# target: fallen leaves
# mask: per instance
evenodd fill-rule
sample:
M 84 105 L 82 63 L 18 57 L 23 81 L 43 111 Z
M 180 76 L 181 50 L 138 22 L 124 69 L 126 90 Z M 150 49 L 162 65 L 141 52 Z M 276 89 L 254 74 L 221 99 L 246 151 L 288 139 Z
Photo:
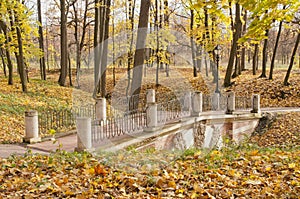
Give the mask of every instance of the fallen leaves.
M 271 147 L 269 146 L 276 147 L 288 147 L 299 146 L 300 144 L 300 122 L 299 124 L 300 113 L 298 112 L 293 112 L 289 113 L 290 112 L 278 115 L 275 121 L 267 127 L 264 132 L 260 134 L 256 133 L 251 137 L 250 141 L 259 145 L 260 146 Z
M 71 105 L 72 101 L 72 88 L 61 87 L 57 85 L 57 83 L 49 81 L 43 81 L 35 79 L 31 79 L 30 83 L 28 85 L 29 93 L 23 93 L 19 90 L 18 90 L 13 86 L 7 85 L 6 78 L 0 76 L 0 102 L 1 100 L 0 109 L 0 123 L 3 124 L 0 128 L 0 143 L 21 143 L 24 136 L 24 114 L 26 110 L 36 110 L 41 111 L 47 109 L 56 109 L 60 107 L 67 107 Z
M 48 156 L 29 154 L 25 157 L 15 156 L 0 160 L 0 198 L 21 197 L 37 197 L 41 196 L 71 198 L 96 198 L 100 197 L 115 198 L 234 198 L 238 197 L 255 198 L 271 197 L 276 198 L 293 198 L 297 196 L 300 190 L 300 172 L 299 168 L 300 158 L 300 148 L 286 150 L 261 148 L 250 146 L 235 147 L 231 150 L 213 151 L 209 153 L 202 153 L 198 150 L 171 160 L 168 164 L 164 164 L 159 160 L 163 157 L 174 157 L 174 152 L 159 151 L 147 152 L 136 152 L 101 153 L 96 157 L 92 157 L 88 154 L 57 152 Z M 119 161 L 118 159 L 123 156 L 128 157 Z M 146 164 L 148 169 L 144 169 Z
M 275 70 L 274 77 L 273 75 L 274 80 L 269 80 L 265 78 L 258 78 L 259 75 L 255 76 L 252 75 L 252 71 L 246 71 L 241 75 L 233 80 L 235 84 L 227 89 L 233 90 L 237 96 L 250 96 L 254 93 L 261 95 L 261 107 L 299 107 L 300 105 L 300 72 L 295 72 L 291 74 L 290 85 L 288 86 L 283 86 L 284 76 L 287 70 Z

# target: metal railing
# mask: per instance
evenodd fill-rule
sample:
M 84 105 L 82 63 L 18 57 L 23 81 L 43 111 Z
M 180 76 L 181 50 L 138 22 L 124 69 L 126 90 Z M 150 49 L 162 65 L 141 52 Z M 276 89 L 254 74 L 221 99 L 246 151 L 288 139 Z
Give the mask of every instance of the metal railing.
M 119 94 L 121 93 L 116 93 L 112 98 L 110 102 L 110 110 L 108 110 L 107 115 L 110 116 L 114 116 L 112 115 L 118 116 L 121 114 L 128 112 L 137 111 L 142 111 L 146 105 L 146 95 L 145 93 L 141 93 L 137 95 L 130 96 L 126 96 Z
M 144 94 L 128 97 L 123 97 L 117 98 L 117 107 L 111 106 L 109 105 L 107 109 L 107 119 L 102 121 L 95 121 L 93 125 L 94 131 L 93 135 L 95 141 L 109 138 L 129 133 L 135 132 L 146 126 L 147 120 L 145 112 L 146 106 L 146 95 Z M 49 130 L 53 130 L 57 133 L 75 129 L 75 124 L 76 117 L 89 117 L 95 120 L 95 104 L 90 104 L 85 106 L 74 106 L 70 109 L 65 108 L 57 110 L 50 110 L 42 112 L 39 112 L 39 132 L 42 134 L 49 134 Z M 191 112 L 190 107 L 186 107 L 185 97 L 181 96 L 169 95 L 164 98 L 160 93 L 160 99 L 157 105 L 157 116 L 158 124 L 163 124 L 180 119 L 181 118 L 189 116 Z M 235 110 L 241 110 L 250 109 L 252 105 L 251 97 L 243 97 L 239 96 L 235 98 Z M 202 108 L 204 112 L 213 110 L 213 95 L 203 95 L 202 102 L 203 106 Z M 219 99 L 219 110 L 225 110 L 227 105 L 227 96 L 221 95 Z M 129 110 L 128 106 L 139 107 L 135 110 Z
M 235 97 L 235 109 L 238 110 L 243 110 L 250 109 L 252 106 L 252 99 L 251 97 L 247 97 L 237 96 L 239 97 Z
M 94 105 L 86 105 L 88 106 L 83 106 L 79 107 L 75 106 L 71 108 L 64 108 L 56 110 L 50 110 L 42 112 L 39 112 L 38 120 L 39 124 L 39 131 L 40 133 L 45 135 L 49 134 L 49 130 L 53 130 L 57 133 L 63 132 L 74 129 L 76 124 L 75 121 L 76 121 L 76 117 L 90 117 L 94 119 L 95 117 L 95 109 Z
M 214 110 L 213 103 L 213 95 L 203 95 L 202 102 L 202 110 L 205 111 L 210 111 Z M 227 96 L 224 95 L 220 95 L 219 98 L 219 106 L 218 110 L 226 110 L 227 102 Z
M 127 134 L 132 134 L 143 130 L 146 126 L 146 114 L 143 112 L 131 112 L 133 113 L 128 113 L 121 117 L 120 116 L 107 118 L 104 120 L 94 120 L 92 123 L 92 141 L 93 143 L 98 142 L 109 139 L 115 138 L 115 137 Z
M 240 96 L 236 97 L 235 98 L 235 110 L 243 110 L 250 109 L 252 105 L 251 97 L 247 97 Z M 203 95 L 202 108 L 203 111 L 210 111 L 214 110 L 213 107 L 213 95 Z M 219 109 L 217 110 L 222 110 L 222 111 L 226 110 L 227 106 L 227 96 L 225 95 L 220 95 L 219 100 Z
M 169 101 L 157 104 L 157 118 L 158 124 L 163 124 L 189 116 L 191 112 L 191 104 L 186 104 L 184 103 L 184 99 L 183 97 L 180 99 L 173 99 Z

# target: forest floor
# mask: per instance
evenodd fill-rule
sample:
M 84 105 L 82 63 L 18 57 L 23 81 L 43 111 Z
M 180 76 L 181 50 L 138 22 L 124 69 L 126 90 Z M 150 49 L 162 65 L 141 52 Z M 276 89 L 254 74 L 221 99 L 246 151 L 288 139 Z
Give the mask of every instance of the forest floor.
M 300 198 L 300 133 L 300 113 L 283 113 L 276 116 L 262 132 L 256 133 L 246 142 L 238 146 L 225 139 L 226 146 L 219 150 L 206 151 L 193 149 L 179 152 L 164 152 L 152 150 L 141 152 L 133 150 L 115 153 L 104 153 L 92 158 L 88 153 L 70 153 L 59 151 L 49 156 L 27 153 L 25 157 L 13 156 L 6 159 L 0 159 L 0 198 L 35 198 L 39 197 L 70 198 Z M 52 74 L 47 82 L 41 81 L 36 78 L 30 78 L 29 92 L 25 94 L 20 91 L 20 83 L 9 87 L 4 78 L 0 77 L 0 114 L 0 143 L 18 143 L 22 140 L 24 129 L 24 111 L 30 109 L 41 111 L 50 108 L 63 108 L 72 106 L 74 89 L 69 87 L 60 87 L 55 83 L 57 74 Z M 284 71 L 277 70 L 273 80 L 261 79 L 247 71 L 234 80 L 235 84 L 228 89 L 235 91 L 237 96 L 249 96 L 253 93 L 260 93 L 263 107 L 289 106 L 294 107 L 300 107 L 300 73 L 293 72 L 290 79 L 290 86 L 282 86 Z M 197 90 L 209 93 L 214 87 L 210 84 L 211 80 L 201 77 L 193 78 L 191 69 L 178 69 L 178 73 L 184 78 L 187 83 Z M 108 84 L 112 85 L 111 75 L 108 75 Z M 122 79 L 122 74 L 117 74 L 117 80 Z M 108 86 L 108 91 L 114 90 L 112 86 Z M 150 85 L 145 88 L 153 87 Z

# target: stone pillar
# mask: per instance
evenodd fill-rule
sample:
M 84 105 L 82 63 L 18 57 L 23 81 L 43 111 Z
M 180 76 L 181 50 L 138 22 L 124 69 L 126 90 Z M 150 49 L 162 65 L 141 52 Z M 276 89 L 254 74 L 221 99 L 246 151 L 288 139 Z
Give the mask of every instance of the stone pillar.
M 203 99 L 202 98 L 202 93 L 200 92 L 195 92 L 192 97 L 192 116 L 199 116 L 201 114 L 202 110 Z
M 34 110 L 30 110 L 25 112 L 25 137 L 23 138 L 23 142 L 30 143 L 36 143 L 41 141 L 41 139 L 39 136 L 38 118 L 38 112 Z
M 98 98 L 100 99 L 96 99 L 95 110 L 95 114 L 96 120 L 106 120 L 106 99 L 104 98 Z
M 251 113 L 260 113 L 260 95 L 258 94 L 253 94 L 252 97 L 252 108 Z
M 155 90 L 153 89 L 148 89 L 146 95 L 146 102 L 149 103 L 155 103 Z
M 212 110 L 214 110 L 215 111 L 220 109 L 220 94 L 218 93 L 214 93 L 212 99 Z
M 227 95 L 227 101 L 226 112 L 224 113 L 228 114 L 232 114 L 235 110 L 235 93 L 233 92 L 229 92 Z
M 153 103 L 148 103 L 147 106 L 146 114 L 147 120 L 147 126 L 145 130 L 146 131 L 152 131 L 156 130 L 158 126 L 157 113 L 157 104 Z
M 183 111 L 190 112 L 191 112 L 192 98 L 191 100 L 192 96 L 192 93 L 189 91 L 187 91 L 184 95 L 183 107 Z
M 75 149 L 75 151 L 79 152 L 84 151 L 92 151 L 92 133 L 91 122 L 91 118 L 87 117 L 80 117 L 76 119 L 77 138 L 77 146 Z

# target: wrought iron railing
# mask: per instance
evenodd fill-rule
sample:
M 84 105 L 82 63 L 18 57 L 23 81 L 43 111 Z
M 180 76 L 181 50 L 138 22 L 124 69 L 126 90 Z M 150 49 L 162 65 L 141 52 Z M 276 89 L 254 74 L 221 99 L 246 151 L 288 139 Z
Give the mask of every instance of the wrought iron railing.
M 203 95 L 202 102 L 202 109 L 204 112 L 207 111 L 212 111 L 214 110 L 213 103 L 213 95 Z M 218 106 L 217 110 L 225 110 L 227 105 L 227 97 L 224 95 L 220 95 L 219 100 L 219 108 Z
M 250 97 L 246 97 L 238 96 L 240 97 L 235 97 L 235 109 L 238 110 L 243 110 L 250 109 L 252 106 L 252 98 Z
M 108 115 L 111 116 L 115 115 L 118 116 L 123 113 L 126 112 L 138 111 L 142 111 L 146 105 L 146 95 L 145 93 L 141 93 L 137 95 L 130 96 L 126 96 L 119 94 L 121 93 L 117 93 L 112 96 L 110 103 L 111 106 L 109 112 L 108 110 Z
M 88 105 L 86 106 L 74 106 L 71 108 L 63 108 L 56 110 L 46 110 L 48 111 L 39 112 L 38 123 L 39 121 L 39 132 L 43 135 L 48 135 L 50 130 L 51 130 L 57 133 L 64 132 L 75 128 L 75 124 L 76 117 L 90 117 L 94 119 L 95 117 L 95 106 L 93 105 Z
M 202 101 L 203 99 L 202 104 L 202 110 L 204 111 L 208 111 L 212 110 L 212 96 L 210 95 L 203 95 L 202 98 L 203 96 Z
M 109 139 L 115 138 L 115 137 L 127 134 L 132 134 L 143 130 L 146 126 L 146 114 L 143 112 L 131 112 L 133 113 L 128 113 L 126 114 L 122 117 L 113 117 L 107 118 L 104 120 L 94 120 L 92 123 L 92 142 L 94 143 Z
M 72 129 L 75 125 L 75 121 L 74 116 L 71 110 L 69 109 L 62 109 L 60 110 L 49 110 L 44 112 L 40 112 L 38 117 L 39 123 L 39 131 L 42 135 L 46 135 L 49 134 L 50 130 L 56 132 L 64 131 Z
M 180 97 L 182 98 L 176 99 L 176 98 L 166 102 L 158 103 L 157 106 L 157 117 L 158 123 L 159 125 L 167 123 L 172 121 L 177 120 L 181 118 L 189 116 L 191 112 L 191 104 L 185 104 L 184 99 L 184 97 Z
M 119 109 L 109 105 L 107 107 L 107 119 L 100 121 L 95 119 L 95 105 L 91 104 L 84 106 L 74 106 L 68 109 L 64 108 L 57 110 L 50 110 L 42 112 L 39 112 L 39 130 L 42 135 L 49 135 L 49 130 L 53 130 L 57 133 L 75 129 L 76 117 L 89 117 L 96 121 L 93 124 L 93 140 L 95 141 L 112 138 L 120 135 L 132 133 L 140 130 L 146 126 L 146 98 L 144 94 L 126 98 L 119 98 L 118 106 L 120 106 L 124 109 Z M 188 117 L 191 112 L 191 108 L 186 106 L 186 100 L 184 96 L 178 96 L 171 96 L 170 98 L 161 98 L 159 103 L 157 103 L 157 117 L 159 125 L 174 121 L 184 117 Z M 251 97 L 242 97 L 235 97 L 235 109 L 238 110 L 250 109 L 252 105 Z M 203 111 L 209 111 L 213 110 L 212 95 L 203 95 Z M 219 99 L 219 110 L 225 110 L 227 105 L 227 96 L 221 95 Z M 132 110 L 128 110 L 127 105 L 137 106 L 137 102 L 142 103 L 138 105 L 138 109 Z

